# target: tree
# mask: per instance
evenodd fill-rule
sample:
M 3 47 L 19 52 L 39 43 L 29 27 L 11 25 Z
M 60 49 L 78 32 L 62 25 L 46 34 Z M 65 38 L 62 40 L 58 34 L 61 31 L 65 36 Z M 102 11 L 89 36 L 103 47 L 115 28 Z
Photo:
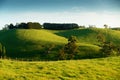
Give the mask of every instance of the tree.
M 68 43 L 61 49 L 59 54 L 60 56 L 59 55 L 60 59 L 74 59 L 75 56 L 78 50 L 77 42 L 77 38 L 75 36 L 71 36 L 68 40 Z
M 105 41 L 105 36 L 103 34 L 99 33 L 97 36 L 97 39 L 100 44 L 101 47 L 104 43 Z
M 7 24 L 1 29 L 4 30 L 8 30 L 8 24 Z
M 41 29 L 42 27 L 42 25 L 41 24 L 36 22 L 32 23 L 33 22 L 28 22 L 27 25 L 28 25 L 28 29 Z
M 104 43 L 101 49 L 99 50 L 104 54 L 101 54 L 105 57 L 111 56 L 112 55 L 116 55 L 116 52 L 114 50 L 114 44 L 111 42 L 104 42 Z
M 105 29 L 109 28 L 108 27 L 108 25 L 106 24 L 104 24 Z
M 77 41 L 77 40 L 76 36 L 70 36 L 70 38 L 68 40 L 68 44 L 65 45 L 65 51 L 67 54 L 67 58 L 69 59 L 73 59 L 78 50 Z
M 28 29 L 28 27 L 26 23 L 19 23 L 21 24 L 16 23 L 16 28 L 19 29 Z
M 12 24 L 8 25 L 8 29 L 14 29 L 16 27 L 11 23 Z

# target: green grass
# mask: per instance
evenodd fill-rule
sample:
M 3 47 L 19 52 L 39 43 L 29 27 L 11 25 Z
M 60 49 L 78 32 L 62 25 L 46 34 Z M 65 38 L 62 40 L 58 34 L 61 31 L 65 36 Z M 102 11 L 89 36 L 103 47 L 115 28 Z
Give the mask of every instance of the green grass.
M 120 73 L 119 75 L 120 69 L 120 57 L 110 57 L 106 58 L 90 59 L 82 60 L 78 60 L 60 61 L 50 61 L 46 62 L 42 61 L 36 62 L 19 61 L 11 60 L 1 60 L 0 58 L 0 80 L 119 80 L 120 78 Z
M 0 36 L 0 42 L 6 47 L 7 53 L 10 56 L 20 56 L 36 54 L 40 54 L 40 50 L 41 52 L 45 47 L 50 46 L 53 44 L 57 45 L 61 45 L 67 43 L 67 39 L 63 37 L 59 36 L 56 35 L 44 30 L 37 30 L 31 29 L 33 30 L 27 30 L 24 29 L 20 30 L 16 30 L 0 31 L 1 38 Z
M 96 37 L 98 34 L 99 33 L 104 34 L 106 37 L 106 39 L 112 41 L 114 44 L 119 45 L 120 43 L 120 38 L 118 34 L 120 34 L 120 31 L 106 29 L 102 29 L 94 28 L 92 29 L 82 29 L 64 30 L 48 30 L 40 29 L 42 30 L 28 29 L 30 30 L 22 29 L 14 30 L 0 31 L 0 41 L 6 48 L 7 56 L 12 57 L 27 58 L 31 58 L 35 57 L 39 58 L 40 56 L 38 55 L 44 54 L 45 50 L 50 47 L 50 46 L 55 45 L 54 51 L 52 52 L 56 52 L 58 53 L 60 48 L 64 46 L 67 42 L 67 38 L 68 38 L 72 35 L 77 37 L 78 39 L 79 48 L 80 52 L 78 57 L 81 58 L 82 58 L 83 55 L 87 55 L 90 56 L 95 54 L 96 57 L 97 53 L 99 56 L 99 51 L 100 47 L 98 46 L 99 42 L 98 44 Z M 80 56 L 82 57 L 79 57 Z
M 81 29 L 67 30 L 58 31 L 54 31 L 55 34 L 61 36 L 68 38 L 72 35 L 77 37 L 79 42 L 81 43 L 92 44 L 98 44 L 97 38 L 96 38 L 99 33 L 103 34 L 106 38 L 106 39 L 111 41 L 116 44 L 120 43 L 120 38 L 118 34 L 120 34 L 120 31 L 112 30 L 108 29 L 104 29 L 96 28 L 91 29 L 87 28 L 89 29 Z

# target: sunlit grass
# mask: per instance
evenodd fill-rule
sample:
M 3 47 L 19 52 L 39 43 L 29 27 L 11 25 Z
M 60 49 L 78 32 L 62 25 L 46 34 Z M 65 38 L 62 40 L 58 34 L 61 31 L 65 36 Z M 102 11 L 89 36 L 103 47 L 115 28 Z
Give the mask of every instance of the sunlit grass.
M 44 62 L 39 61 L 35 62 L 20 61 L 10 60 L 0 60 L 0 71 L 1 75 L 0 76 L 0 80 L 119 80 L 120 78 L 120 73 L 119 75 L 120 69 L 120 57 L 110 57 L 108 58 L 101 58 L 97 59 L 77 60 L 73 60 L 65 61 L 67 60 L 61 61 L 48 61 Z

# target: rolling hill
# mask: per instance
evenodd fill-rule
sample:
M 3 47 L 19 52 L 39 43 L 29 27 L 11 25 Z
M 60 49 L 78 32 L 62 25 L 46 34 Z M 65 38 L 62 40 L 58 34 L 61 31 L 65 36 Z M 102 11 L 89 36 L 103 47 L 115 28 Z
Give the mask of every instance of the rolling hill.
M 2 31 L 0 32 L 1 38 L 0 36 L 0 41 L 6 48 L 8 57 L 9 56 L 13 56 L 11 57 L 16 56 L 14 57 L 18 56 L 16 57 L 32 56 L 36 54 L 40 53 L 40 50 L 43 50 L 45 46 L 50 46 L 51 44 L 60 45 L 58 44 L 63 44 L 68 41 L 67 40 L 67 39 L 63 37 L 58 36 L 47 31 L 43 30 L 37 30 L 31 29 L 33 30 L 14 30 Z
M 77 37 L 78 38 L 78 42 L 80 53 L 79 55 L 78 53 L 78 58 L 84 58 L 83 54 L 84 55 L 88 55 L 90 59 L 92 55 L 92 54 L 99 55 L 99 51 L 100 47 L 96 45 L 100 44 L 97 41 L 96 36 L 100 33 L 105 35 L 107 40 L 111 40 L 114 43 L 118 45 L 119 45 L 120 41 L 120 38 L 118 34 L 120 34 L 120 31 L 105 29 L 101 29 L 95 28 L 91 29 L 87 28 L 89 29 L 83 29 L 65 30 L 48 30 L 40 29 L 42 30 L 28 29 L 29 30 L 24 29 L 8 30 L 4 31 L 0 31 L 0 42 L 6 47 L 7 55 L 7 56 L 17 58 L 31 58 L 35 57 L 39 58 L 41 57 L 37 55 L 45 54 L 44 53 L 46 49 L 54 45 L 54 51 L 51 52 L 55 54 L 58 53 L 59 49 L 67 43 L 67 39 L 72 35 Z
M 108 29 L 94 28 L 90 28 L 86 29 L 81 29 L 67 30 L 59 31 L 53 32 L 57 35 L 62 36 L 68 38 L 72 35 L 77 37 L 80 43 L 93 44 L 98 44 L 97 38 L 96 38 L 99 33 L 104 35 L 106 37 L 106 41 L 107 40 L 111 41 L 117 45 L 118 44 L 120 44 L 120 38 L 118 34 L 120 34 L 120 31 Z

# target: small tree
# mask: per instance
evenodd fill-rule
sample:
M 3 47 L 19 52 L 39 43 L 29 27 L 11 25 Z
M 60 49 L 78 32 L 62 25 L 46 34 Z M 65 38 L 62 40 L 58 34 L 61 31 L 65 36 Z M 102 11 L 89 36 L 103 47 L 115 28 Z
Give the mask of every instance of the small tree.
M 62 59 L 73 59 L 76 54 L 78 50 L 77 42 L 77 38 L 75 36 L 71 36 L 68 40 L 68 43 L 64 46 L 65 47 L 61 49 L 59 54 L 61 55 L 59 56 L 61 60 Z M 61 57 L 62 57 L 63 58 L 61 58 Z
M 104 24 L 104 28 L 107 29 L 108 27 L 108 25 L 106 24 Z
M 100 51 L 102 54 L 102 56 L 107 57 L 107 56 L 116 55 L 116 53 L 114 49 L 115 49 L 115 47 L 113 43 L 106 40 L 104 35 L 99 33 L 97 37 L 98 41 L 99 43 L 100 41 L 100 47 L 101 47 Z
M 97 39 L 100 44 L 100 46 L 104 46 L 103 45 L 105 41 L 105 36 L 102 34 L 100 32 L 97 36 Z
M 104 54 L 101 54 L 105 57 L 111 56 L 112 55 L 116 55 L 116 52 L 114 50 L 114 44 L 111 42 L 104 42 L 103 47 L 102 45 L 101 52 Z

